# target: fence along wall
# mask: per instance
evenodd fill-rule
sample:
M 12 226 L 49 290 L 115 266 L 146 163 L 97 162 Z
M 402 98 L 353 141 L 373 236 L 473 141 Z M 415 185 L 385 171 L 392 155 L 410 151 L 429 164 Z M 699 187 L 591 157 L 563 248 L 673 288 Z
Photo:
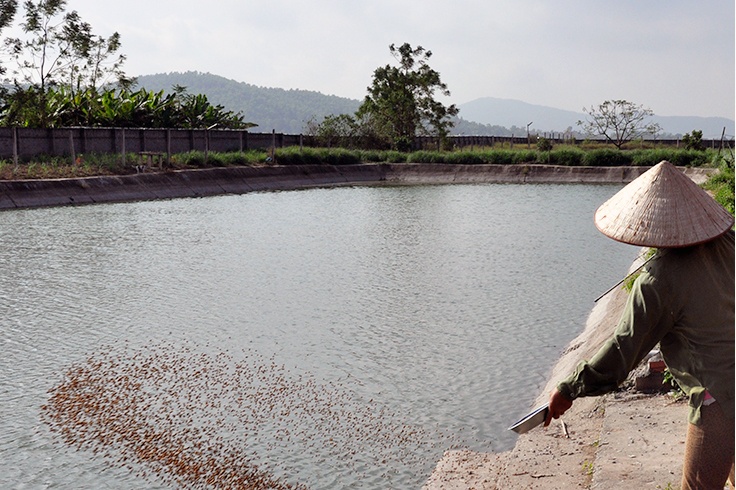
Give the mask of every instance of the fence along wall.
M 57 128 L 45 129 L 23 128 L 0 128 L 0 158 L 12 158 L 16 156 L 22 160 L 40 155 L 57 156 L 91 153 L 133 153 L 144 152 L 183 153 L 191 150 L 225 152 L 297 145 L 301 144 L 301 136 L 273 133 L 250 133 L 244 130 L 165 129 L 131 128 Z
M 89 153 L 121 153 L 158 152 L 170 154 L 187 152 L 191 150 L 224 152 L 306 145 L 315 146 L 309 137 L 279 133 L 252 133 L 245 130 L 163 129 L 133 128 L 55 128 L 45 129 L 0 127 L 0 158 L 6 159 L 11 158 L 27 159 L 41 155 L 55 156 L 74 155 Z M 511 145 L 528 145 L 529 141 L 524 137 L 484 136 L 450 136 L 449 139 L 456 148 L 479 146 L 492 146 L 499 143 L 507 143 Z M 415 141 L 415 149 L 438 148 L 439 140 L 429 137 L 418 137 Z M 704 146 L 716 148 L 722 143 L 718 140 L 703 140 Z M 679 145 L 679 140 L 656 140 L 661 144 Z M 576 143 L 568 140 L 552 138 L 553 143 Z

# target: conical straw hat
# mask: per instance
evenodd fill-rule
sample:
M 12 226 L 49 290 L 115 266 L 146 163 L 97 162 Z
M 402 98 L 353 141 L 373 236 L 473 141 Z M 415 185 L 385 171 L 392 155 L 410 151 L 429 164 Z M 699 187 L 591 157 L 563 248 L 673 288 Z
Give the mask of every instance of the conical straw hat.
M 662 248 L 683 247 L 702 243 L 719 236 L 732 227 L 734 222 L 734 217 L 707 193 L 668 161 L 662 161 L 631 182 L 597 209 L 594 220 L 597 227 L 602 233 L 615 240 L 634 245 Z

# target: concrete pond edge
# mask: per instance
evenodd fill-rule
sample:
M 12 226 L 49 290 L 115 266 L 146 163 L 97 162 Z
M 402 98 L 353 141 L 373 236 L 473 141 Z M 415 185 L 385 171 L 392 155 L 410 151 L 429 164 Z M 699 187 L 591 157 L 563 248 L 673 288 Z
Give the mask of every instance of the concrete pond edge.
M 227 167 L 189 170 L 167 170 L 126 175 L 38 180 L 0 180 L 0 210 L 164 199 L 187 198 L 266 191 L 291 190 L 324 187 L 369 185 L 473 184 L 488 183 L 558 183 L 563 184 L 586 183 L 628 183 L 650 167 L 575 167 L 544 165 L 504 165 L 484 164 L 478 165 L 389 163 L 371 164 L 353 165 L 304 165 L 245 167 Z M 698 183 L 704 181 L 715 169 L 693 168 L 683 170 Z

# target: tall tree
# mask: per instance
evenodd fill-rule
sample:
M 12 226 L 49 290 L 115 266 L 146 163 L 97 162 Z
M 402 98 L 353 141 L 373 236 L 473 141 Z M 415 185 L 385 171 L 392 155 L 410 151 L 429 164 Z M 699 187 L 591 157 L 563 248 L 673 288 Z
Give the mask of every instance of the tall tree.
M 63 72 L 67 79 L 65 82 L 74 93 L 87 89 L 97 90 L 105 85 L 113 84 L 123 88 L 131 88 L 135 82 L 134 78 L 127 77 L 122 69 L 127 56 L 117 53 L 121 46 L 120 35 L 116 32 L 106 38 L 102 36 L 92 34 L 90 24 L 69 22 L 62 28 L 62 38 L 70 41 L 74 49 L 70 51 L 68 68 Z
M 373 76 L 373 83 L 368 89 L 368 93 L 356 114 L 357 118 L 371 121 L 371 127 L 377 128 L 384 133 L 394 148 L 404 151 L 411 149 L 414 137 L 418 134 L 424 134 L 445 137 L 453 126 L 452 117 L 458 114 L 458 110 L 454 104 L 447 107 L 435 99 L 435 91 L 445 96 L 451 95 L 447 85 L 441 81 L 440 74 L 429 66 L 427 61 L 433 54 L 420 46 L 413 48 L 407 42 L 397 48 L 393 43 L 389 47 L 390 53 L 398 62 L 398 66 L 387 65 L 376 69 Z
M 44 128 L 48 122 L 47 105 L 49 89 L 56 86 L 66 87 L 72 94 L 88 88 L 95 89 L 112 78 L 125 82 L 129 82 L 120 68 L 126 57 L 116 54 L 121 44 L 117 32 L 108 38 L 93 35 L 91 26 L 82 20 L 76 11 L 66 12 L 67 0 L 27 0 L 24 4 L 25 14 L 21 27 L 27 38 L 14 38 L 5 40 L 17 62 L 20 79 L 16 78 L 16 91 L 31 90 L 37 95 L 38 124 Z
M 609 142 L 613 144 L 619 149 L 627 142 L 648 134 L 656 135 L 661 129 L 659 125 L 648 120 L 654 115 L 652 110 L 625 100 L 607 100 L 596 108 L 592 106 L 588 109 L 582 109 L 590 118 L 577 122 L 587 134 L 602 136 Z
M 12 22 L 14 18 L 17 11 L 17 0 L 0 0 L 0 30 L 1 30 L 9 26 Z
M 79 16 L 75 15 L 70 18 L 64 15 L 67 0 L 39 0 L 37 4 L 30 0 L 24 3 L 25 13 L 25 21 L 20 24 L 23 32 L 31 37 L 26 40 L 19 38 L 6 39 L 6 44 L 10 46 L 18 64 L 19 74 L 22 78 L 21 82 L 39 86 L 42 93 L 55 82 L 63 63 L 71 48 L 67 39 L 62 43 L 62 31 L 65 21 L 77 22 Z
M 14 19 L 15 15 L 17 11 L 17 0 L 0 0 L 0 31 L 11 25 Z M 0 64 L 0 75 L 5 74 L 7 70 L 4 66 Z

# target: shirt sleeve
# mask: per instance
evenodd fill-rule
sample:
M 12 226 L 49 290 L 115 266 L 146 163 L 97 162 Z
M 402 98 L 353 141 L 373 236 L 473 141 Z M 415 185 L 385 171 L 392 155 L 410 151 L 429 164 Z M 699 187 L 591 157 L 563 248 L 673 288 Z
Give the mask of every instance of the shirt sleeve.
M 590 360 L 580 362 L 572 374 L 558 385 L 558 390 L 569 399 L 585 396 L 593 396 L 605 394 L 614 390 L 627 378 L 628 374 L 662 338 L 671 329 L 674 322 L 672 312 L 664 299 L 669 297 L 663 290 L 663 285 L 647 272 L 643 272 L 636 280 L 629 295 L 625 308 L 612 337 L 608 339 Z

